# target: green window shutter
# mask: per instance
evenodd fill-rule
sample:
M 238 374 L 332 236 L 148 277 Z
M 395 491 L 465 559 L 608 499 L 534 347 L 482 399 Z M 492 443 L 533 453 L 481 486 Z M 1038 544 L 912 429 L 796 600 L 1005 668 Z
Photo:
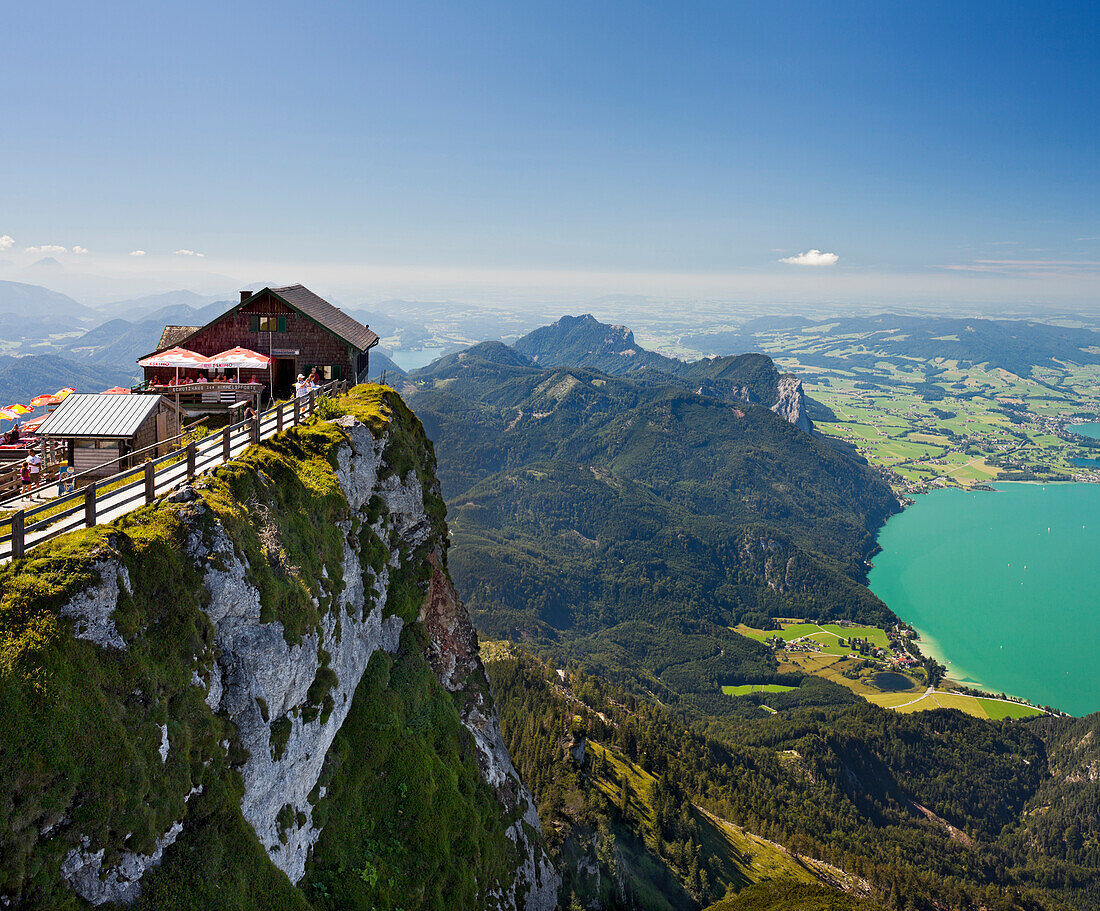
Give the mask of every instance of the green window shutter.
M 277 331 L 280 333 L 287 333 L 287 318 L 284 314 L 277 317 Z
M 259 331 L 259 315 L 250 315 L 249 319 L 250 331 L 254 333 Z
M 335 365 L 332 369 L 333 373 L 332 379 L 337 380 L 343 379 L 343 365 Z

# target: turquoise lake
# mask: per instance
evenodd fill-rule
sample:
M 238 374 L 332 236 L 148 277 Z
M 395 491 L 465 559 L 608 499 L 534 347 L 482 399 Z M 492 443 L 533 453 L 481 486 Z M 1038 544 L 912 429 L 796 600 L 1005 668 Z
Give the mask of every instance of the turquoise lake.
M 1100 439 L 1100 423 L 1086 423 L 1070 426 L 1069 429 L 1076 433 L 1095 439 Z
M 410 371 L 424 367 L 443 355 L 446 349 L 439 347 L 397 350 L 392 352 L 391 357 L 392 361 L 403 370 Z
M 1016 695 L 1078 715 L 1100 710 L 1100 661 L 1096 655 L 1100 632 L 1100 484 L 1013 484 L 995 484 L 996 492 L 941 490 L 917 497 L 915 503 L 888 521 L 878 537 L 881 548 L 869 577 L 870 587 L 900 617 L 915 626 L 922 635 L 922 650 L 946 664 L 952 677 L 994 692 Z

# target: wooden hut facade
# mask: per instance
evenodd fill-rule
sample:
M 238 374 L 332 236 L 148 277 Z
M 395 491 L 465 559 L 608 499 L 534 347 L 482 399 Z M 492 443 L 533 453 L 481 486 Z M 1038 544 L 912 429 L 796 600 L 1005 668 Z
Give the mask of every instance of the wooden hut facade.
M 271 370 L 241 370 L 240 382 L 257 381 L 270 389 L 275 397 L 285 397 L 291 393 L 297 374 L 308 375 L 315 367 L 323 380 L 346 379 L 355 382 L 366 380 L 370 349 L 378 343 L 378 335 L 300 284 L 277 288 L 265 288 L 258 292 L 242 291 L 239 303 L 203 327 L 167 326 L 158 351 L 177 346 L 209 357 L 234 347 L 243 347 L 274 358 Z M 171 371 L 145 367 L 146 383 L 167 382 Z

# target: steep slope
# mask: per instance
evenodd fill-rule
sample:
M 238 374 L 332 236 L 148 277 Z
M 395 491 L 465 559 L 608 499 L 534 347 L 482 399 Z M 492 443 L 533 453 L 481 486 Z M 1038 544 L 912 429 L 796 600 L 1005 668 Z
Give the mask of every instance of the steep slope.
M 575 663 L 537 661 L 519 644 L 492 642 L 486 648 L 503 731 L 517 765 L 533 790 L 563 878 L 562 894 L 576 896 L 583 907 L 695 910 L 738 891 L 732 908 L 856 908 L 885 906 L 895 911 L 1038 911 L 1080 911 L 1100 907 L 1100 878 L 1086 848 L 1069 862 L 1044 840 L 1032 841 L 1028 826 L 1049 814 L 1053 820 L 1043 839 L 1074 814 L 1082 844 L 1089 845 L 1088 791 L 1080 785 L 1095 754 L 1089 734 L 1097 719 L 991 723 L 948 710 L 916 715 L 896 714 L 862 702 L 725 721 L 712 717 L 703 724 L 686 724 L 678 708 L 630 694 L 601 677 L 578 672 Z
M 339 420 L 292 429 L 180 492 L 108 526 L 60 538 L 0 571 L 0 892 L 6 907 L 63 908 L 136 901 L 140 908 L 300 908 L 447 907 L 552 908 L 557 884 L 541 850 L 538 818 L 503 744 L 472 627 L 447 574 L 447 536 L 431 445 L 401 399 L 380 387 L 359 387 L 328 411 Z

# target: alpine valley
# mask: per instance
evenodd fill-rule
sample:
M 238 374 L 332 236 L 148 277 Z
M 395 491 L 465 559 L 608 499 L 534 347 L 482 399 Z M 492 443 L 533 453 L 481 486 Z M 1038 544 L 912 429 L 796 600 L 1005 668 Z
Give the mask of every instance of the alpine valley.
M 762 352 L 683 362 L 640 348 L 628 328 L 570 316 L 508 344 L 483 341 L 384 385 L 364 384 L 319 403 L 317 416 L 249 448 L 245 455 L 112 523 L 61 536 L 0 568 L 0 903 L 9 908 L 411 909 L 415 908 L 934 911 L 1066 911 L 1100 907 L 1100 714 L 1078 719 L 983 693 L 957 695 L 985 708 L 902 711 L 943 684 L 944 667 L 922 652 L 914 630 L 866 587 L 878 529 L 901 508 L 889 475 L 844 441 L 818 432 L 811 415 L 828 412 Z

